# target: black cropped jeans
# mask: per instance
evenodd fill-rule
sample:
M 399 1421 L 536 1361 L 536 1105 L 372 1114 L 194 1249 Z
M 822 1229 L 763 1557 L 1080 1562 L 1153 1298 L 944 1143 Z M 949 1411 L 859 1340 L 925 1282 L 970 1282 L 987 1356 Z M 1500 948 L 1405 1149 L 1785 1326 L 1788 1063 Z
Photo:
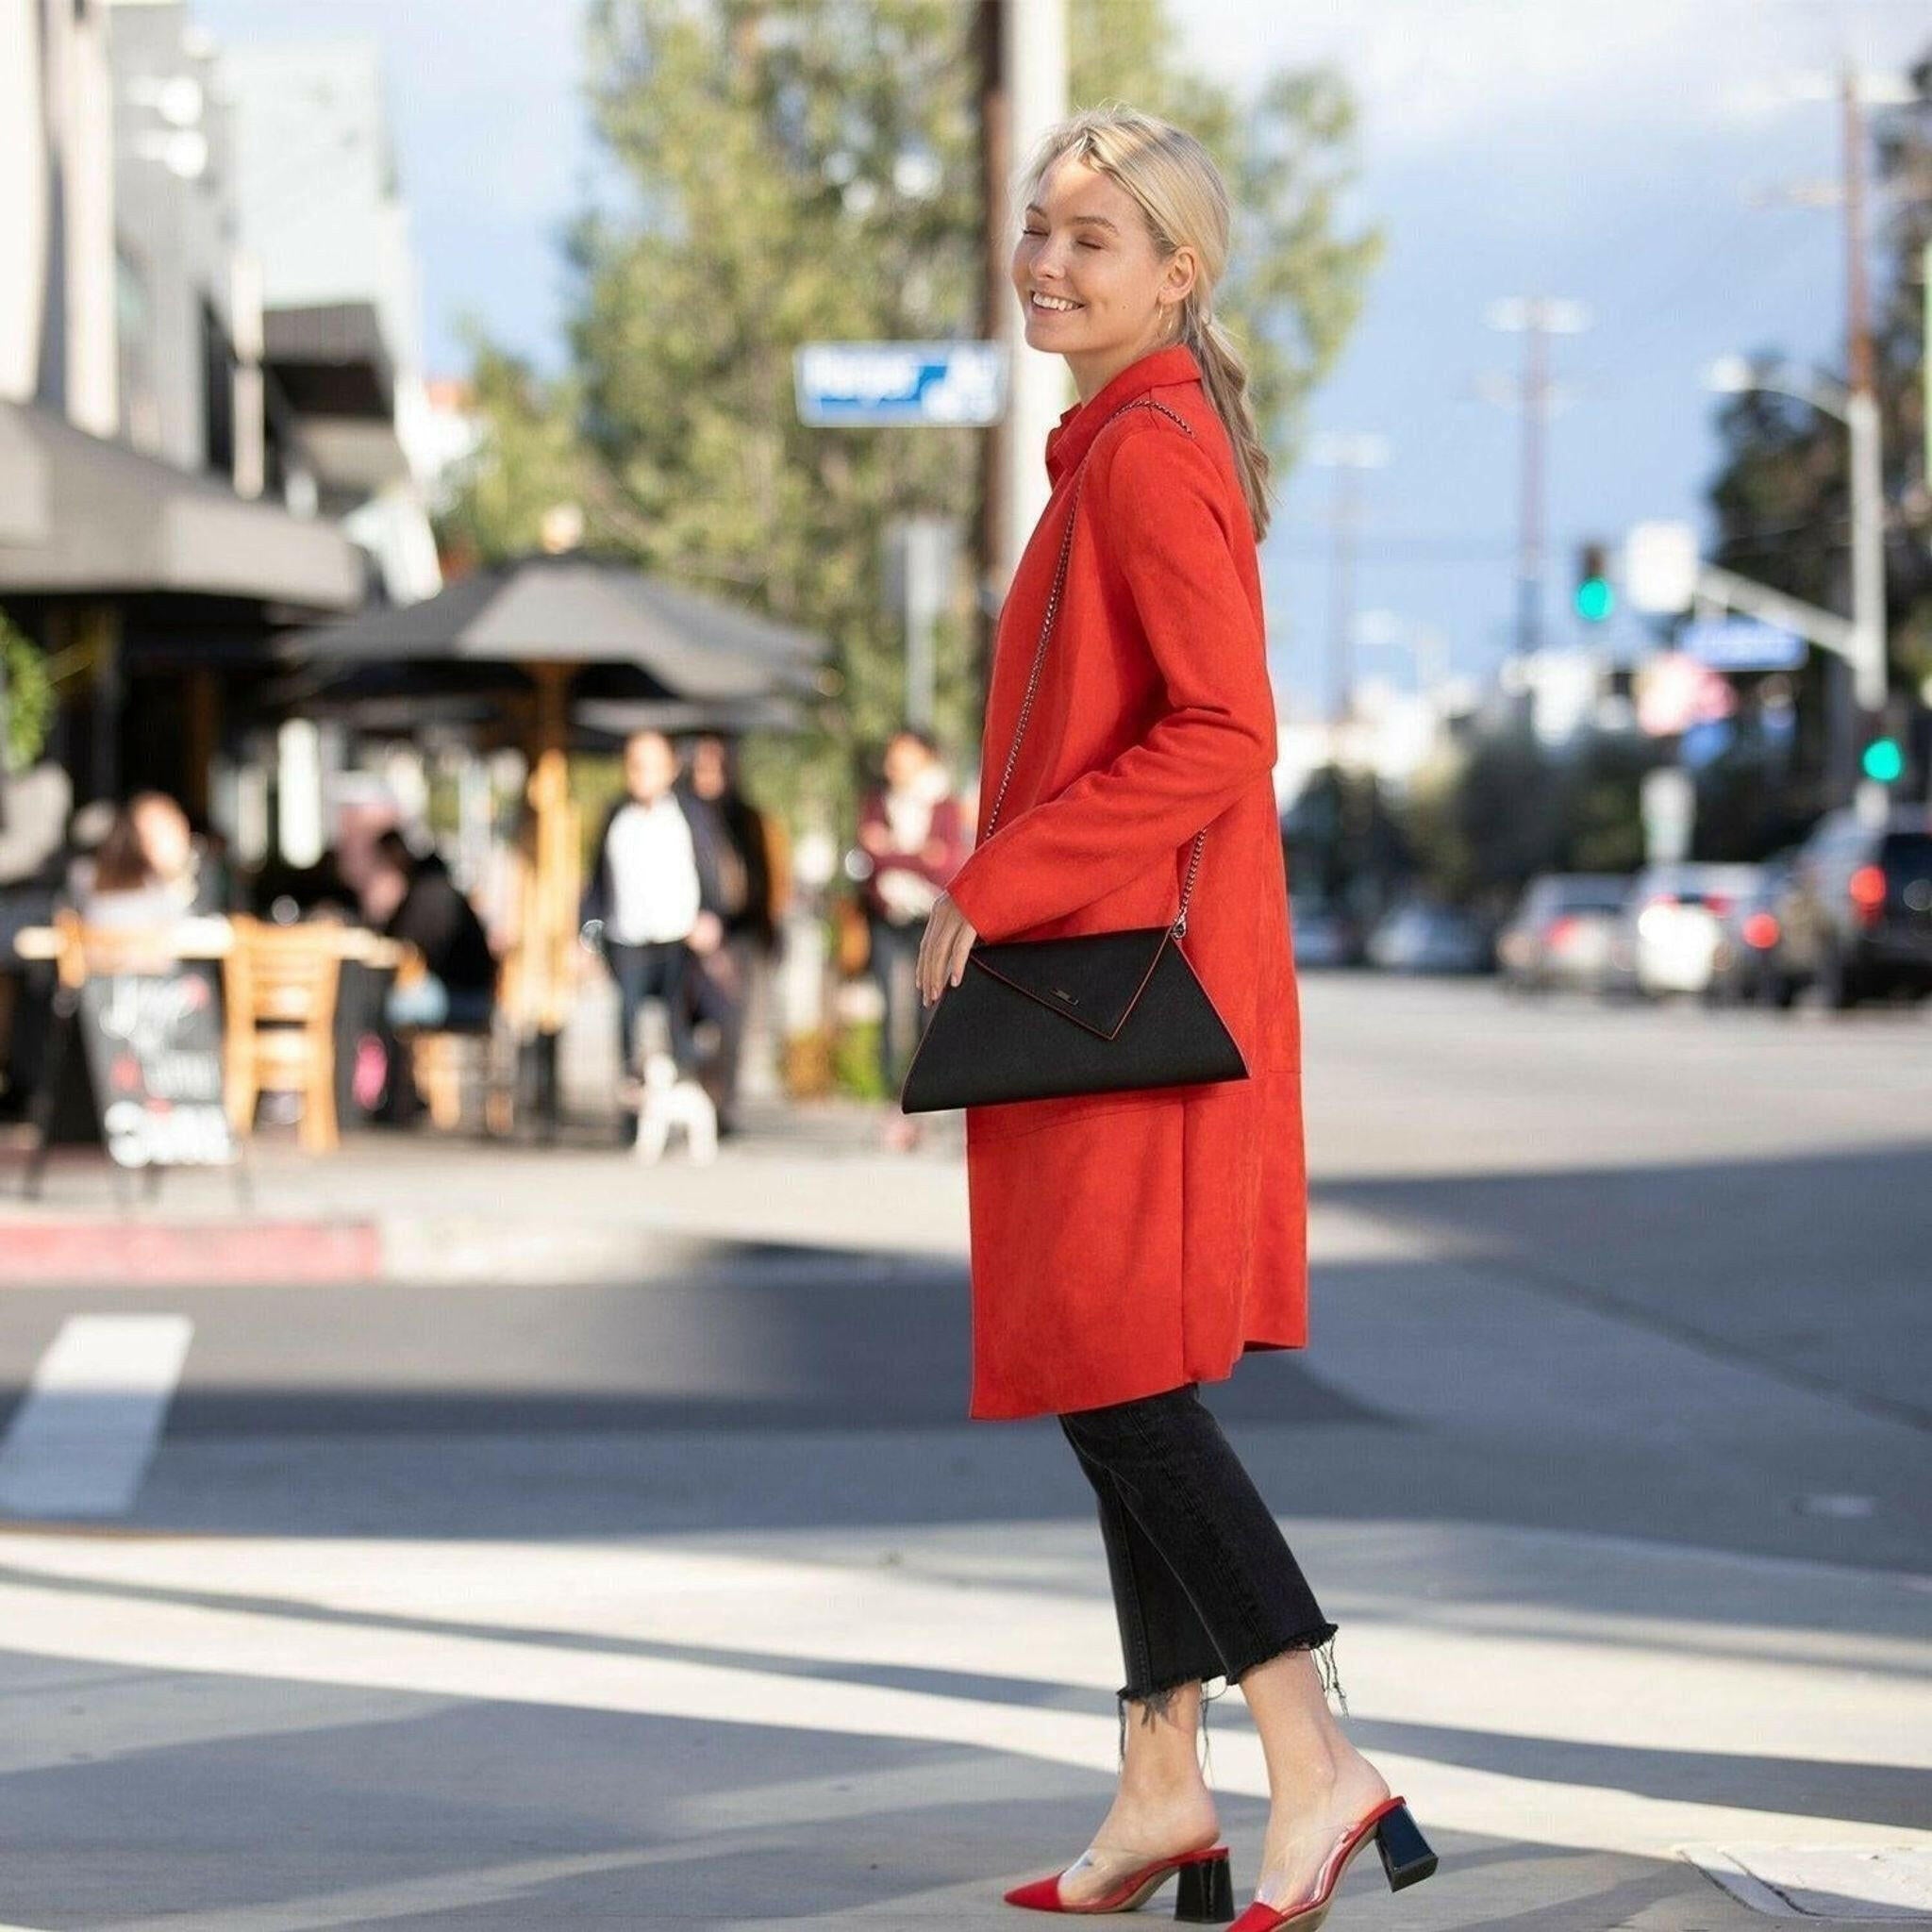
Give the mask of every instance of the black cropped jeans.
M 1126 1682 L 1118 1690 L 1124 1748 L 1126 1703 L 1140 1703 L 1149 1724 L 1181 1686 L 1224 1677 L 1230 1685 L 1256 1666 L 1291 1650 L 1313 1650 L 1324 1687 L 1341 1695 L 1331 1647 L 1338 1626 L 1326 1621 L 1285 1538 L 1216 1421 L 1192 1382 L 1151 1396 L 1058 1415 L 1058 1420 L 1096 1495 L 1124 1657 Z

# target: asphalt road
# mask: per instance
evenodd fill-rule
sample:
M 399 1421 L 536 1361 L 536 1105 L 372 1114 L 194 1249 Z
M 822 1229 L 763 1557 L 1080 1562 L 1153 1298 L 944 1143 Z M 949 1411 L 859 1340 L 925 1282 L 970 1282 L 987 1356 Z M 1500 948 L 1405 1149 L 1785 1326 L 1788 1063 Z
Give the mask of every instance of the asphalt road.
M 532 1168 L 499 1153 L 465 1213 L 523 1261 L 437 1283 L 10 1290 L 0 1300 L 0 1927 L 768 1925 L 795 1921 L 999 1925 L 1001 1887 L 1077 1853 L 1107 1803 L 1119 1663 L 1090 1497 L 1051 1423 L 967 1424 L 964 1174 L 950 1149 L 899 1160 L 865 1146 L 751 1135 L 705 1174 L 589 1153 Z M 1304 990 L 1317 1277 L 1311 1350 L 1253 1358 L 1210 1393 L 1345 1634 L 1337 1649 L 1357 1737 L 1403 1784 L 1445 1858 L 1441 1877 L 1392 1901 L 1352 1879 L 1348 1924 L 1720 1929 L 1758 1917 L 1683 1855 L 1759 1869 L 1851 1846 L 1864 1875 L 1821 1879 L 1819 1923 L 1852 1923 L 1851 1901 L 1931 1881 L 1932 1596 L 1925 1432 L 1932 1420 L 1932 1024 L 1914 1013 L 1759 1015 L 1508 1000 L 1489 986 L 1311 977 Z M 1217 1789 L 1243 1896 L 1267 1809 L 1257 1745 L 1233 1694 L 1213 1710 Z M 609 1278 L 544 1278 L 543 1230 L 591 1215 L 637 1222 L 636 1262 Z M 35 1483 L 76 1463 L 121 1501 L 78 1515 Z

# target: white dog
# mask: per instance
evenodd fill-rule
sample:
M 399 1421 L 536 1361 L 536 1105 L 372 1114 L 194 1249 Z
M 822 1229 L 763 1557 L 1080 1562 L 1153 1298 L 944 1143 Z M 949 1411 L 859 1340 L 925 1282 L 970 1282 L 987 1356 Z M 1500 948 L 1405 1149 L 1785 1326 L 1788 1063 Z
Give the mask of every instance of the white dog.
M 717 1146 L 716 1109 L 709 1096 L 694 1078 L 679 1078 L 675 1062 L 667 1053 L 653 1050 L 645 1056 L 635 1149 L 637 1158 L 654 1164 L 662 1158 L 673 1126 L 684 1126 L 691 1160 L 696 1164 L 708 1164 L 715 1158 Z

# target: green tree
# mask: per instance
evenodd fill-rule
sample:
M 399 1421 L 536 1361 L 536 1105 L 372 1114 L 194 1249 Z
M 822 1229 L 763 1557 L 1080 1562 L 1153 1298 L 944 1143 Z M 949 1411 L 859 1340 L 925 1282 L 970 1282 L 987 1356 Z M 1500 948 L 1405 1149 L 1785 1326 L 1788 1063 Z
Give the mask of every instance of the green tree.
M 56 699 L 45 658 L 23 630 L 0 611 L 0 772 L 27 770 L 41 757 L 54 718 Z
M 458 469 L 449 503 L 436 519 L 438 540 L 457 569 L 502 560 L 539 549 L 545 512 L 561 505 L 574 505 L 586 513 L 586 529 L 600 546 L 622 547 L 622 527 L 607 528 L 609 497 L 579 438 L 577 386 L 573 379 L 546 382 L 525 361 L 502 350 L 472 328 L 472 406 L 481 429 L 478 446 Z
M 1661 756 L 1655 743 L 1635 734 L 1590 730 L 1564 747 L 1545 746 L 1521 721 L 1481 724 L 1423 771 L 1405 803 L 1402 824 L 1421 878 L 1437 894 L 1493 917 L 1505 914 L 1530 877 L 1545 871 L 1630 872 L 1643 862 L 1641 780 Z
M 861 767 L 903 717 L 903 637 L 882 604 L 881 533 L 894 515 L 930 512 L 977 529 L 978 445 L 972 430 L 816 430 L 796 421 L 791 355 L 806 341 L 976 336 L 984 288 L 974 8 L 951 0 L 593 0 L 588 25 L 590 110 L 616 188 L 576 223 L 569 242 L 576 287 L 569 380 L 545 387 L 502 356 L 479 354 L 477 389 L 500 465 L 533 452 L 531 476 L 470 479 L 449 521 L 482 551 L 528 545 L 532 520 L 567 482 L 584 510 L 589 537 L 668 575 L 735 597 L 826 637 L 832 653 L 828 694 L 807 733 L 748 746 L 752 778 L 771 802 L 789 807 L 812 794 L 843 815 Z M 1284 458 L 1291 446 L 1294 407 L 1332 362 L 1354 320 L 1375 242 L 1341 234 L 1336 200 L 1346 178 L 1351 108 L 1329 75 L 1277 75 L 1250 108 L 1182 68 L 1158 0 L 1073 0 L 1075 105 L 1122 97 L 1191 125 L 1221 157 L 1239 205 L 1236 269 L 1217 306 L 1250 348 L 1258 418 Z M 936 730 L 956 753 L 976 752 L 979 699 L 969 591 L 939 636 Z

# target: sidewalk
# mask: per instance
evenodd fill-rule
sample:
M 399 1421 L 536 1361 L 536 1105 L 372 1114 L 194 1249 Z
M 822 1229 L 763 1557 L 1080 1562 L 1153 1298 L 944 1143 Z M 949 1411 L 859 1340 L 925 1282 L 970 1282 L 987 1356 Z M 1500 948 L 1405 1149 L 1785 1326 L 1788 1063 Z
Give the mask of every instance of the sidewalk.
M 722 1141 L 712 1164 L 692 1164 L 678 1140 L 656 1166 L 613 1144 L 608 1126 L 573 1124 L 554 1147 L 416 1130 L 356 1132 L 332 1156 L 306 1156 L 283 1134 L 258 1136 L 249 1151 L 246 1200 L 229 1170 L 170 1169 L 150 1199 L 136 1176 L 116 1176 L 97 1150 L 57 1149 L 39 1200 L 23 1199 L 24 1147 L 0 1153 L 0 1281 L 17 1286 L 162 1282 L 388 1281 L 413 1284 L 600 1282 L 661 1272 L 691 1241 L 808 1242 L 965 1256 L 963 1116 L 933 1116 L 921 1147 L 901 1155 L 880 1145 L 885 1106 L 835 1100 L 745 1102 L 742 1133 Z M 900 1208 L 888 1222 L 876 1212 L 882 1187 Z

